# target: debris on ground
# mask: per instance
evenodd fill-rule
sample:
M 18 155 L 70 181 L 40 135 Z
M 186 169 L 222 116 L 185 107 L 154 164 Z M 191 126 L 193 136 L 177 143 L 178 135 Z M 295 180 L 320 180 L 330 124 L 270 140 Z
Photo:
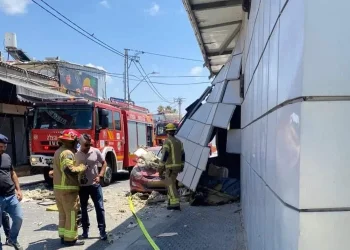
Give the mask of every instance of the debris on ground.
M 155 204 L 157 203 L 166 201 L 167 197 L 156 191 L 152 191 L 152 192 L 148 198 L 146 204 Z
M 163 233 L 157 236 L 158 237 L 170 237 L 178 235 L 179 234 L 175 232 L 172 232 L 168 233 Z
M 133 201 L 146 201 L 148 199 L 149 195 L 150 194 L 142 193 L 136 193 L 132 195 L 132 196 Z
M 127 227 L 127 229 L 131 229 L 137 227 L 137 224 L 132 222 L 131 221 Z
M 45 186 L 46 185 L 41 184 L 41 185 L 36 186 L 34 190 L 24 190 L 22 191 L 23 195 L 23 198 L 26 200 L 38 200 L 51 199 L 55 199 L 54 194 L 52 190 L 48 190 Z

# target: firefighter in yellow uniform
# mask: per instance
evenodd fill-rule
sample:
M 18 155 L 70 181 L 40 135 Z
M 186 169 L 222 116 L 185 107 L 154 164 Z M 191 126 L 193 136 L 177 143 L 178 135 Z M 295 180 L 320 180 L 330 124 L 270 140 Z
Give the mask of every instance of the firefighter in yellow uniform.
M 77 213 L 80 207 L 79 198 L 79 175 L 86 170 L 86 166 L 82 165 L 76 166 L 75 159 L 75 148 L 80 134 L 74 130 L 69 129 L 62 132 L 62 135 L 58 138 L 62 145 L 54 154 L 53 173 L 54 192 L 59 215 L 59 224 L 58 229 L 62 244 L 69 246 L 76 245 L 84 245 L 84 241 L 78 241 L 77 222 Z
M 176 185 L 176 180 L 179 173 L 183 171 L 184 167 L 185 159 L 185 155 L 182 142 L 175 137 L 176 127 L 174 124 L 170 123 L 165 126 L 168 137 L 163 145 L 162 152 L 162 157 L 160 162 L 159 173 L 161 177 L 165 172 L 165 181 L 167 186 L 168 192 L 168 205 L 167 209 L 180 210 L 180 205 L 179 194 Z

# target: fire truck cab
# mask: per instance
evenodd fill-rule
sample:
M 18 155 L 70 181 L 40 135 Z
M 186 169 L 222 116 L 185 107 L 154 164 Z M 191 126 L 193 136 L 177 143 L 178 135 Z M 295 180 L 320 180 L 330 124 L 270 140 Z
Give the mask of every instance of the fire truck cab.
M 113 174 L 131 171 L 132 167 L 135 163 L 136 156 L 133 154 L 139 146 L 153 146 L 153 120 L 147 109 L 132 104 L 115 101 L 109 101 L 95 102 L 82 99 L 70 99 L 64 101 L 60 100 L 58 101 L 35 104 L 31 112 L 27 112 L 32 121 L 27 123 L 32 125 L 30 135 L 30 163 L 32 167 L 42 167 L 45 180 L 48 184 L 52 184 L 52 180 L 48 174 L 52 168 L 54 152 L 59 148 L 58 137 L 63 130 L 68 129 L 74 129 L 81 133 L 88 133 L 94 139 L 95 147 L 99 149 L 107 162 L 107 169 L 101 184 L 105 186 L 109 185 L 112 180 Z
M 173 123 L 177 128 L 179 123 L 178 122 L 166 121 L 159 121 L 161 122 L 157 122 L 155 126 L 155 144 L 158 146 L 162 146 L 163 144 L 163 143 L 167 137 L 166 131 L 165 130 L 165 126 L 169 123 Z

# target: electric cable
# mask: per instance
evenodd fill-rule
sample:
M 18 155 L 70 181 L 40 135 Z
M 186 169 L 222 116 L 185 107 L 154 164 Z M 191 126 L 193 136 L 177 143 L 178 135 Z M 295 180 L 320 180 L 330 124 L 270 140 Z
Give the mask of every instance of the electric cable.
M 40 4 L 34 0 L 31 1 L 47 12 L 74 30 L 90 40 L 104 48 L 119 56 L 124 57 L 124 54 L 121 52 L 108 45 L 95 37 L 94 35 L 88 32 L 73 22 L 48 4 L 45 1 L 41 0 L 39 1 L 41 1 L 48 6 L 53 10 L 60 15 L 65 19 L 80 29 L 81 30 L 79 30 L 68 23 Z M 83 32 L 87 33 L 89 35 L 84 34 Z

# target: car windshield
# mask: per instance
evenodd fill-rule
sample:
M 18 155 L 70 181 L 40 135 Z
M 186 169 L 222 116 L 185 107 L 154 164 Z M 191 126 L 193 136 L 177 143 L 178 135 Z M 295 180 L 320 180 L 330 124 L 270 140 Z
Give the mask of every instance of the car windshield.
M 157 157 L 161 158 L 161 148 L 149 148 L 148 150 L 154 153 Z
M 88 106 L 68 106 L 54 106 L 40 107 L 36 109 L 34 119 L 34 128 L 37 129 L 92 129 L 92 107 Z

